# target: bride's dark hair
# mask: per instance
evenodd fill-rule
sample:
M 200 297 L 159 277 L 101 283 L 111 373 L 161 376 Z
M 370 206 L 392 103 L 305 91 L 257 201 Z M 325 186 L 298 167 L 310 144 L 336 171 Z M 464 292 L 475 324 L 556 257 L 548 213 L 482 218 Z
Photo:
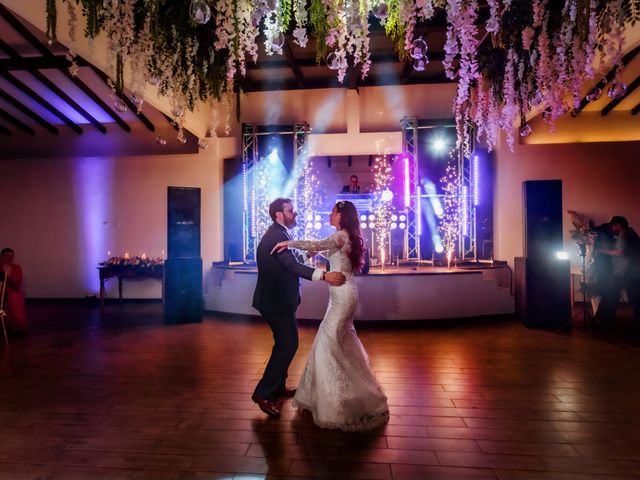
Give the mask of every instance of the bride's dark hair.
M 351 248 L 348 253 L 354 272 L 357 273 L 363 269 L 365 252 L 363 239 L 361 235 L 359 215 L 355 205 L 349 201 L 341 201 L 336 203 L 337 212 L 341 214 L 340 219 L 340 227 L 347 232 L 351 243 Z

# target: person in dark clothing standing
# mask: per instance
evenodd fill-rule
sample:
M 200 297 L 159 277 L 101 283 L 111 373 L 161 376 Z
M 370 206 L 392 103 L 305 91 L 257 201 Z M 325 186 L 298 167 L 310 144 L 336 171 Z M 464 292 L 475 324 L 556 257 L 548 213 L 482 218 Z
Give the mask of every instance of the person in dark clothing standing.
M 295 315 L 300 301 L 299 287 L 301 278 L 313 281 L 325 281 L 332 285 L 343 285 L 347 279 L 341 272 L 326 272 L 303 265 L 301 256 L 288 249 L 274 255 L 270 253 L 278 242 L 292 240 L 288 230 L 296 226 L 296 215 L 291 200 L 286 198 L 278 198 L 269 205 L 269 215 L 274 222 L 265 233 L 259 243 L 256 256 L 258 271 L 258 276 L 252 304 L 273 331 L 274 345 L 262 378 L 255 388 L 252 399 L 264 413 L 272 417 L 279 417 L 280 411 L 277 400 L 284 397 L 293 397 L 295 390 L 286 387 L 286 381 L 288 368 L 298 348 L 298 332 Z
M 611 280 L 602 293 L 602 299 L 595 319 L 601 326 L 609 327 L 615 317 L 621 290 L 625 290 L 628 298 L 633 307 L 636 329 L 640 329 L 640 236 L 630 227 L 626 218 L 621 216 L 615 216 L 609 221 L 611 233 L 617 238 L 613 249 L 602 249 L 597 252 L 611 257 L 612 276 Z

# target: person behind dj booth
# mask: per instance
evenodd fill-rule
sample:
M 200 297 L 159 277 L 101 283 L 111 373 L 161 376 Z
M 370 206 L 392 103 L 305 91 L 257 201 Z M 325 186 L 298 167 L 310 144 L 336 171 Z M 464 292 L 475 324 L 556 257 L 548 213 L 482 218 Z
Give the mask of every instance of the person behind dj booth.
M 355 194 L 360 193 L 359 179 L 357 175 L 352 175 L 349 180 L 349 184 L 342 187 L 341 193 L 350 193 Z

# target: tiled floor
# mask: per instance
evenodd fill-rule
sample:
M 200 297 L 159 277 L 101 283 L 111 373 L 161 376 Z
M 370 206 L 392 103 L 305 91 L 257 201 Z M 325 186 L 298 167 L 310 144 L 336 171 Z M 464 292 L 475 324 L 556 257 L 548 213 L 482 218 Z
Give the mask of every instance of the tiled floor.
M 0 349 L 0 479 L 201 480 L 243 478 L 465 479 L 582 480 L 640 478 L 640 341 L 623 322 L 607 337 L 575 328 L 571 333 L 529 330 L 516 320 L 500 319 L 400 325 L 356 325 L 389 398 L 391 413 L 389 425 L 367 434 L 351 434 L 317 429 L 307 414 L 298 414 L 286 401 L 281 420 L 268 420 L 249 399 L 271 349 L 271 335 L 261 321 L 207 315 L 201 324 L 163 325 L 160 304 L 110 304 L 103 310 L 81 304 L 30 304 L 28 310 L 34 327 L 27 338 L 13 339 L 9 349 Z M 318 325 L 303 324 L 300 349 L 290 371 L 290 385 L 295 386 Z

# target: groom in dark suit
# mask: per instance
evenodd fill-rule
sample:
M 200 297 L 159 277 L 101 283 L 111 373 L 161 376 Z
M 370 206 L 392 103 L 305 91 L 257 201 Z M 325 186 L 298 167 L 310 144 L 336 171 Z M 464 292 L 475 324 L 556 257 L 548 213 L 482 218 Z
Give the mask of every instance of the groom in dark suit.
M 296 226 L 296 214 L 290 199 L 278 198 L 269 205 L 269 214 L 274 222 L 268 229 L 258 245 L 257 256 L 258 277 L 253 299 L 253 307 L 259 311 L 262 317 L 269 325 L 272 330 L 275 344 L 261 380 L 256 387 L 251 399 L 270 417 L 278 417 L 280 412 L 277 400 L 284 397 L 292 397 L 295 393 L 295 389 L 288 389 L 285 384 L 288 368 L 298 348 L 298 332 L 295 314 L 300 301 L 299 278 L 315 281 L 325 281 L 332 285 L 342 285 L 346 280 L 341 272 L 326 272 L 308 267 L 288 248 L 273 256 L 271 252 L 277 243 L 291 239 L 288 230 Z

